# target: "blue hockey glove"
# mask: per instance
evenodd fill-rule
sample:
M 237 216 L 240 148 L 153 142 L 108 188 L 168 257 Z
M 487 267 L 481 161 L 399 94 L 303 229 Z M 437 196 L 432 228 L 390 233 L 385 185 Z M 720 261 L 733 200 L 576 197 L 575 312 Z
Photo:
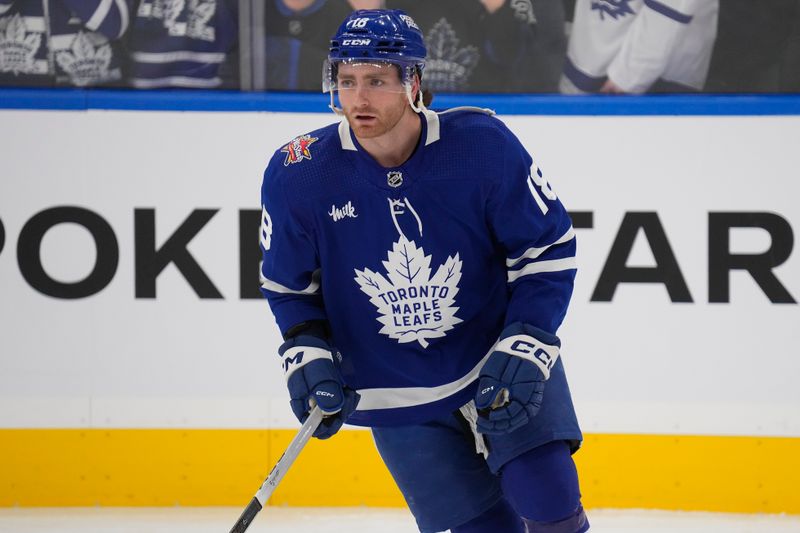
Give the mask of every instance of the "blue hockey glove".
M 527 324 L 516 322 L 506 327 L 481 371 L 475 401 L 478 412 L 477 428 L 481 433 L 492 434 L 502 434 L 511 432 L 529 422 L 538 412 L 541 406 L 546 381 L 559 355 L 560 341 L 557 337 Z
M 279 349 L 282 364 L 290 395 L 290 405 L 295 415 L 301 423 L 305 421 L 313 405 L 318 405 L 326 417 L 314 433 L 314 437 L 326 439 L 335 434 L 357 406 L 360 396 L 356 391 L 347 387 L 334 363 L 331 347 L 322 339 L 308 335 L 299 335 L 284 342 Z

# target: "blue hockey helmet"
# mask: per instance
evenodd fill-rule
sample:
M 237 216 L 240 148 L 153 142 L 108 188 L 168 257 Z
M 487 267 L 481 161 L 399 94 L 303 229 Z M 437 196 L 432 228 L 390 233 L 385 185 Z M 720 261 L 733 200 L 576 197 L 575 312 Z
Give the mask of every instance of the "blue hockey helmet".
M 421 31 L 413 19 L 402 10 L 382 10 L 359 10 L 352 13 L 344 20 L 331 40 L 328 58 L 323 73 L 323 91 L 327 92 L 336 89 L 336 75 L 337 65 L 343 62 L 374 62 L 394 64 L 399 67 L 404 84 L 410 84 L 414 73 L 421 76 L 427 52 Z

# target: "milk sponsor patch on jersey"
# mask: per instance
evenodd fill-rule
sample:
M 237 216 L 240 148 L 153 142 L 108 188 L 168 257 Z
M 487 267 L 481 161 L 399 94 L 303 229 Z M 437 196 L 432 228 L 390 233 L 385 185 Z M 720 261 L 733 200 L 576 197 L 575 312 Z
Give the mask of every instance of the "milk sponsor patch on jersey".
M 286 154 L 284 165 L 285 166 L 298 163 L 306 159 L 310 160 L 312 157 L 309 147 L 319 139 L 307 135 L 303 135 L 294 139 L 280 150 Z
M 335 206 L 337 205 L 332 205 L 330 211 L 329 209 L 328 214 L 334 222 L 336 222 L 346 218 L 358 218 L 355 208 L 352 203 L 352 201 L 348 201 L 348 202 L 340 207 Z

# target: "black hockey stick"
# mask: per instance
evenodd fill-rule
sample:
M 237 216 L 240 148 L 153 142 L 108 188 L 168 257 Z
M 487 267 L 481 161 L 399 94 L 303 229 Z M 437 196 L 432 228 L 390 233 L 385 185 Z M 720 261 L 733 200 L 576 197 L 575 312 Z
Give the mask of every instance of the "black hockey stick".
M 244 533 L 252 522 L 255 517 L 261 510 L 301 451 L 307 443 L 323 419 L 323 412 L 315 406 L 297 434 L 289 445 L 260 488 L 243 512 L 229 533 Z

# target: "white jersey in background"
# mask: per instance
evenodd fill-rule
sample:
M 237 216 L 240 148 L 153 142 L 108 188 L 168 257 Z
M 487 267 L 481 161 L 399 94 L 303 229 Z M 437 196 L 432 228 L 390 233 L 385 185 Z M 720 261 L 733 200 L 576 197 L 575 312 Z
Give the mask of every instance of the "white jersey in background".
M 719 0 L 577 0 L 567 56 L 560 86 L 561 93 L 596 92 L 608 78 L 626 93 L 645 93 L 658 82 L 660 86 L 700 90 L 705 83 L 716 33 Z

